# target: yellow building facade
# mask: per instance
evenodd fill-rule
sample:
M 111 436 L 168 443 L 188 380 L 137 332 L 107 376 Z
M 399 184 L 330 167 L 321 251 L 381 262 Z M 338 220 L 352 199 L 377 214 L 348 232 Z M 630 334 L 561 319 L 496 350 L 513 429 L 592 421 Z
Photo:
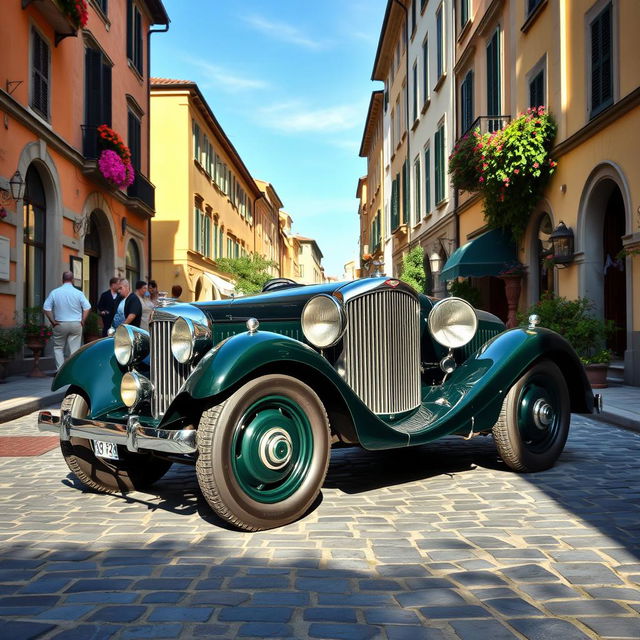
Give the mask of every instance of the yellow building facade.
M 302 284 L 321 284 L 324 280 L 324 271 L 321 263 L 323 255 L 316 241 L 310 238 L 297 235 L 294 237 L 298 245 L 298 270 L 299 274 L 298 281 Z
M 170 291 L 175 284 L 183 288 L 181 299 L 188 301 L 229 297 L 234 291 L 231 277 L 217 269 L 218 258 L 235 258 L 254 252 L 256 248 L 255 231 L 256 202 L 263 194 L 215 117 L 195 83 L 186 81 L 153 78 L 151 85 L 151 174 L 156 187 L 156 215 L 152 227 L 152 275 L 161 290 Z M 261 209 L 261 242 L 264 247 L 264 232 L 274 233 L 274 228 L 264 223 L 270 220 L 271 212 Z M 270 242 L 277 245 L 278 239 L 276 235 Z

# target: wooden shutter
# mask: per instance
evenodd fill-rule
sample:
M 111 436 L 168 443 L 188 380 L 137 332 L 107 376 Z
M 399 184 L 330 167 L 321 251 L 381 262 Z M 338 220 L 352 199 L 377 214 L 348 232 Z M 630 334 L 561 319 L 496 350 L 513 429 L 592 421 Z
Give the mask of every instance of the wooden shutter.
M 612 76 L 612 39 L 611 6 L 610 3 L 596 18 L 591 24 L 591 110 L 593 116 L 611 103 L 613 97 Z
M 431 209 L 430 207 L 431 199 L 430 168 L 430 150 L 431 149 L 427 148 L 424 153 L 425 163 L 425 167 L 424 171 L 425 177 L 425 213 L 429 214 Z
M 143 46 L 142 31 L 142 17 L 140 12 L 134 5 L 134 28 L 133 33 L 134 41 L 133 45 L 134 57 L 133 61 L 135 67 L 142 76 L 143 73 L 143 51 L 142 44 Z
M 127 21 L 126 26 L 127 30 L 126 34 L 127 42 L 127 58 L 132 61 L 134 53 L 133 40 L 133 4 L 132 0 L 127 0 L 126 19 Z
M 104 123 L 111 127 L 112 115 L 112 70 L 110 65 L 103 58 L 101 53 L 97 51 L 100 64 L 99 75 L 100 89 L 99 87 L 100 120 L 100 124 Z
M 200 213 L 199 209 L 195 206 L 194 213 L 194 248 L 196 252 L 201 252 L 200 243 L 201 234 L 200 227 Z
M 85 124 L 89 126 L 97 126 L 105 123 L 101 121 L 101 98 L 100 94 L 101 78 L 101 56 L 99 51 L 88 46 L 85 50 Z
M 128 145 L 131 152 L 131 163 L 136 172 L 139 172 L 141 167 L 141 128 L 140 121 L 136 115 L 130 111 L 128 113 Z
M 421 179 L 420 164 L 419 159 L 416 159 L 414 166 L 414 212 L 414 223 L 420 222 L 421 217 Z
M 392 182 L 391 203 L 391 232 L 398 228 L 399 224 L 398 199 L 398 191 L 399 173 Z
M 403 224 L 408 222 L 410 213 L 409 210 L 409 167 L 408 162 L 409 161 L 405 160 L 402 171 L 402 183 L 403 197 L 402 202 L 403 202 L 401 219 L 401 223 Z
M 437 76 L 436 83 L 444 71 L 443 66 L 443 23 L 442 8 L 440 8 L 436 15 L 436 44 L 437 50 L 436 54 L 437 66 L 436 64 L 437 72 Z
M 48 120 L 49 114 L 49 48 L 46 42 L 40 36 L 36 30 L 32 28 L 32 93 L 31 106 Z
M 209 216 L 205 214 L 204 219 L 204 252 L 207 257 L 211 257 L 211 247 L 210 243 L 211 225 L 211 220 Z
M 487 115 L 500 115 L 501 108 L 500 103 L 500 66 L 499 43 L 499 30 L 496 30 L 487 48 Z
M 422 48 L 423 58 L 423 71 L 422 75 L 423 85 L 423 103 L 426 103 L 429 95 L 429 89 L 428 87 L 429 77 L 428 42 L 429 41 L 425 41 Z

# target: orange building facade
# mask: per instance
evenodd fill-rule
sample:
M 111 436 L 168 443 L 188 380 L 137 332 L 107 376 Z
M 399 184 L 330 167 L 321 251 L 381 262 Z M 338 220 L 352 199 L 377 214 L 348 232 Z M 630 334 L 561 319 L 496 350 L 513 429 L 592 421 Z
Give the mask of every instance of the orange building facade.
M 66 14 L 54 0 L 37 0 L 27 3 L 4 3 L 0 37 L 7 45 L 0 60 L 0 205 L 0 260 L 5 265 L 0 271 L 0 325 L 9 326 L 17 323 L 24 307 L 40 307 L 49 291 L 60 284 L 62 271 L 73 270 L 77 282 L 94 305 L 113 275 L 135 279 L 149 277 L 149 224 L 154 212 L 154 187 L 149 181 L 149 32 L 167 30 L 170 21 L 160 0 L 131 0 L 127 2 L 87 2 L 87 20 L 84 27 Z M 104 178 L 98 164 L 102 149 L 97 128 L 104 124 L 109 125 L 129 148 L 136 179 L 128 186 L 118 187 Z M 17 199 L 9 197 L 9 181 L 18 174 L 23 184 Z

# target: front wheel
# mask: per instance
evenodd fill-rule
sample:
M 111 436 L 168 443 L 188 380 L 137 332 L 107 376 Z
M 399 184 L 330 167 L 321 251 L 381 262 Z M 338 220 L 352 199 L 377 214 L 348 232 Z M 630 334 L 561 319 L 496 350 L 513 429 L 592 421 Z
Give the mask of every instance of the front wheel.
M 313 503 L 323 484 L 329 461 L 330 444 L 328 419 L 322 401 L 311 388 L 297 379 L 285 375 L 273 374 L 260 377 L 245 384 L 224 402 L 204 412 L 200 421 L 198 432 L 199 455 L 196 467 L 198 481 L 204 497 L 218 516 L 239 528 L 254 531 L 285 525 L 303 516 Z
M 569 433 L 570 419 L 570 400 L 566 382 L 562 373 L 556 364 L 546 359 L 528 369 L 511 388 L 504 399 L 499 418 L 492 431 L 498 452 L 506 464 L 517 472 L 532 472 L 544 470 L 553 466 L 562 452 Z
M 71 436 L 69 441 L 60 441 L 61 452 L 70 471 L 86 486 L 104 493 L 119 493 L 145 489 L 165 475 L 172 463 L 147 453 L 132 453 L 122 446 L 118 446 L 119 460 L 111 460 L 95 456 L 91 440 Z M 88 415 L 89 409 L 87 402 L 81 395 L 72 393 L 65 397 L 61 406 L 61 412 L 70 412 L 72 417 L 83 418 Z

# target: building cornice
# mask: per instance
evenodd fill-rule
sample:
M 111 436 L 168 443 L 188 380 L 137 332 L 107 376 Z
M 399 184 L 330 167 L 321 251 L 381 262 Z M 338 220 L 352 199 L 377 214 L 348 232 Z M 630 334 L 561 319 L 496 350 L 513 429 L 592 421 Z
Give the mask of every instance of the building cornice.
M 374 127 L 378 124 L 378 120 L 381 111 L 384 91 L 380 90 L 372 91 L 372 93 L 365 122 L 365 126 L 361 143 L 359 154 L 360 157 L 367 157 L 369 153 L 369 147 L 371 139 L 374 134 Z
M 388 0 L 381 30 L 372 73 L 371 80 L 379 80 L 384 81 L 391 64 L 393 57 L 398 31 L 401 27 L 404 20 L 404 12 L 400 5 L 407 6 L 399 0 Z

